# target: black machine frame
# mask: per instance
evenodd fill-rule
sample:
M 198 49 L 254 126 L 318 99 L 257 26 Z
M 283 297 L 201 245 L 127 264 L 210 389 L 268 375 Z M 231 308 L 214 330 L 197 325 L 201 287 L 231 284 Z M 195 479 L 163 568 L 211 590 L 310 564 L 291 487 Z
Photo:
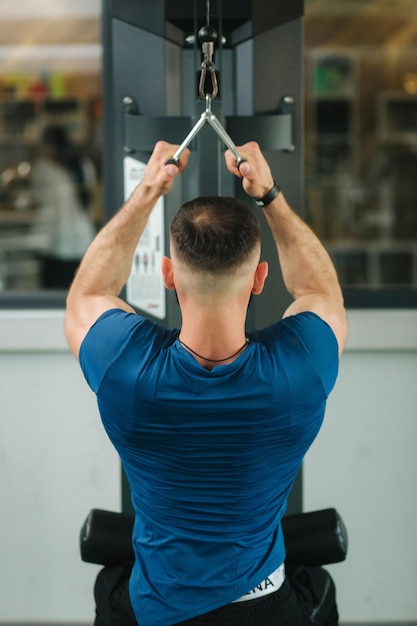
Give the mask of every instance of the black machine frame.
M 287 0 L 277 3 L 272 0 L 212 0 L 212 22 L 218 34 L 214 55 L 219 89 L 218 97 L 207 100 L 199 91 L 203 55 L 198 40 L 198 31 L 206 21 L 204 0 L 180 0 L 174 3 L 160 0 L 150 3 L 145 0 L 103 0 L 103 167 L 105 216 L 109 219 L 124 202 L 124 162 L 127 156 L 145 162 L 156 142 L 161 139 L 180 145 L 198 127 L 189 144 L 193 156 L 180 181 L 166 197 L 164 210 L 167 225 L 181 203 L 198 195 L 234 195 L 247 201 L 238 181 L 225 170 L 223 155 L 224 146 L 241 145 L 251 140 L 257 141 L 266 154 L 277 181 L 284 188 L 287 199 L 299 214 L 304 212 L 303 0 Z M 248 330 L 266 326 L 275 321 L 290 303 L 290 297 L 283 284 L 274 242 L 267 226 L 262 221 L 263 257 L 269 262 L 269 277 L 262 295 L 254 299 L 248 314 Z M 157 321 L 169 327 L 180 326 L 180 316 L 174 293 L 167 293 L 166 317 Z M 289 500 L 288 511 L 297 514 L 302 508 L 302 475 L 300 471 Z M 123 476 L 123 511 L 131 511 L 129 487 Z

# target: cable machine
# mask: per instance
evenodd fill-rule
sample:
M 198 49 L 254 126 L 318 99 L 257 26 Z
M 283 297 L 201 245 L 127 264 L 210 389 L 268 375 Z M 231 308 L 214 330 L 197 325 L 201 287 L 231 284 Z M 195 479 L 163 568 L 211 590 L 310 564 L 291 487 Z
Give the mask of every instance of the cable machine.
M 169 327 L 179 327 L 181 319 L 174 293 L 163 290 L 158 257 L 168 253 L 168 234 L 169 222 L 181 204 L 197 196 L 218 194 L 238 197 L 251 204 L 237 178 L 230 175 L 225 166 L 223 153 L 226 146 L 241 161 L 236 147 L 252 140 L 257 141 L 266 155 L 274 175 L 294 209 L 303 214 L 303 204 L 303 0 L 177 0 L 173 2 L 165 0 L 103 0 L 103 131 L 104 153 L 103 170 L 105 215 L 110 218 L 121 205 L 144 165 L 158 140 L 164 140 L 180 146 L 172 158 L 176 163 L 186 146 L 193 152 L 187 168 L 175 182 L 173 189 L 153 212 L 154 222 L 146 234 L 147 245 L 137 251 L 127 292 L 131 302 L 140 312 Z M 283 285 L 273 238 L 261 218 L 263 244 L 262 257 L 269 262 L 269 276 L 263 293 L 254 299 L 248 315 L 248 329 L 264 327 L 273 322 L 291 301 Z M 298 512 L 301 508 L 301 487 L 298 481 L 289 502 L 289 512 Z M 141 277 L 137 288 L 134 283 L 135 271 Z M 123 503 L 128 507 L 128 495 Z
M 178 165 L 179 158 L 183 152 L 194 140 L 206 124 L 214 130 L 222 144 L 232 152 L 236 159 L 238 167 L 244 161 L 238 152 L 234 142 L 222 124 L 213 112 L 212 103 L 219 93 L 217 74 L 213 57 L 215 44 L 218 38 L 217 30 L 211 25 L 211 1 L 206 0 L 206 23 L 198 32 L 198 39 L 201 43 L 202 62 L 198 80 L 198 97 L 205 102 L 205 109 L 184 139 L 176 152 L 168 162 Z M 276 113 L 257 117 L 245 116 L 224 118 L 226 124 L 231 126 L 242 144 L 250 138 L 261 143 L 264 150 L 282 150 L 290 152 L 295 149 L 293 141 L 293 96 L 282 96 Z M 156 117 L 142 116 L 135 99 L 127 95 L 123 100 L 125 107 L 125 151 L 130 152 L 150 151 L 163 132 L 166 140 L 178 143 L 179 129 L 183 130 L 192 124 L 192 118 L 176 117 Z

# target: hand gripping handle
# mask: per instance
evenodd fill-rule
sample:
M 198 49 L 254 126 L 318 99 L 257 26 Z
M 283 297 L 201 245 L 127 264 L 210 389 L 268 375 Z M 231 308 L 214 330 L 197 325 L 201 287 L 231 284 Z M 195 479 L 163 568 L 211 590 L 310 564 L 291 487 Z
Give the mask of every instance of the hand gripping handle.
M 211 109 L 211 100 L 210 96 L 206 96 L 206 109 L 202 114 L 200 118 L 171 158 L 166 161 L 166 165 L 170 164 L 179 165 L 179 159 L 185 148 L 187 147 L 200 131 L 203 126 L 207 123 L 212 127 L 218 136 L 226 146 L 232 153 L 236 159 L 238 169 L 240 169 L 241 164 L 247 160 L 240 156 L 234 143 Z

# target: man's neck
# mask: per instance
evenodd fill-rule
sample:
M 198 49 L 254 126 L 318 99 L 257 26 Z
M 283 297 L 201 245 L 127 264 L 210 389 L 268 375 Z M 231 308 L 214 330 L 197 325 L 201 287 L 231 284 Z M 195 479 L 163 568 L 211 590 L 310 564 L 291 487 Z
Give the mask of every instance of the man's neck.
M 246 311 L 240 311 L 237 306 L 231 306 L 215 312 L 202 308 L 194 308 L 189 312 L 186 307 L 182 312 L 183 321 L 179 337 L 186 349 L 190 351 L 199 363 L 207 369 L 212 369 L 217 361 L 226 364 L 236 359 L 246 347 L 245 323 Z

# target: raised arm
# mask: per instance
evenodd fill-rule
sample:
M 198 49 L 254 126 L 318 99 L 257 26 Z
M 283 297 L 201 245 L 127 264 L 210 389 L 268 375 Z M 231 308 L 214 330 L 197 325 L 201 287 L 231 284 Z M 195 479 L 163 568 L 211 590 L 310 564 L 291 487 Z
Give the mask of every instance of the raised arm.
M 142 182 L 136 188 L 132 195 L 113 218 L 100 231 L 85 254 L 68 294 L 65 318 L 65 328 L 67 340 L 73 353 L 77 358 L 81 343 L 89 329 L 103 312 L 112 308 L 119 308 L 131 312 L 135 312 L 119 295 L 129 276 L 133 257 L 137 244 L 145 228 L 153 208 L 159 197 L 168 193 L 178 172 L 183 171 L 187 164 L 189 156 L 188 150 L 183 153 L 179 166 L 165 165 L 166 160 L 173 154 L 178 147 L 164 142 L 158 142 L 147 165 Z
M 294 299 L 286 311 L 284 317 L 305 311 L 314 312 L 327 322 L 335 334 L 339 347 L 339 354 L 343 350 L 347 337 L 347 322 L 342 293 L 334 266 L 327 252 L 317 237 L 307 225 L 290 207 L 281 191 L 272 202 L 263 208 L 264 215 L 271 230 L 276 245 L 284 282 L 287 289 Z M 242 178 L 243 187 L 248 195 L 255 198 L 262 198 L 270 191 L 275 183 L 270 169 L 257 144 L 252 142 L 240 147 L 238 152 L 248 160 L 237 171 L 235 159 L 230 152 L 226 152 L 226 162 L 229 170 Z

